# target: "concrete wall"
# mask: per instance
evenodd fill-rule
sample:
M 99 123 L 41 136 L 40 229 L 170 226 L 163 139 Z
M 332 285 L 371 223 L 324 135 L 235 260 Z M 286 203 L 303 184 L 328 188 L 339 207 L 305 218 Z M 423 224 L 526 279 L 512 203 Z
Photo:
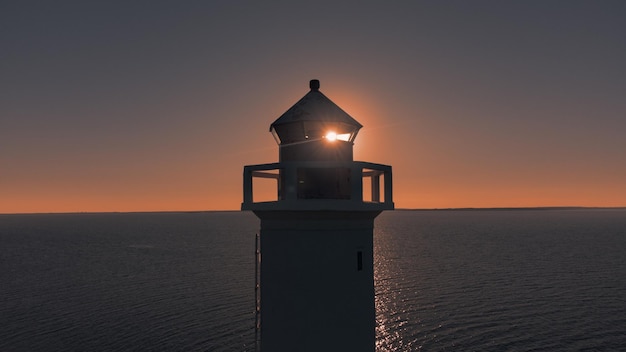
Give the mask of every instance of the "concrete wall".
M 375 351 L 375 316 L 373 270 L 373 221 L 378 212 L 362 212 L 356 215 L 349 212 L 307 212 L 301 215 L 285 212 L 284 214 L 272 213 L 261 214 L 261 351 Z

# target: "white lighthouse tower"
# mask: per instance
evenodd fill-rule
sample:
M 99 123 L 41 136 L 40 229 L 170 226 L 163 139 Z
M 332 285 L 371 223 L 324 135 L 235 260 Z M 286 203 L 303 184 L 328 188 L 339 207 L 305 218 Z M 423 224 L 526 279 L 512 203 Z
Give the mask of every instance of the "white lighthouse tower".
M 373 227 L 375 217 L 385 210 L 393 209 L 391 167 L 386 165 L 353 161 L 353 143 L 361 125 L 319 91 L 319 80 L 312 80 L 307 94 L 270 125 L 270 130 L 279 144 L 279 163 L 245 166 L 243 179 L 244 197 L 241 210 L 252 210 L 260 219 L 260 232 L 257 251 L 257 326 L 261 332 L 257 338 L 262 351 L 375 351 L 375 318 L 373 256 Z M 256 185 L 273 178 L 277 187 L 274 198 L 268 201 L 255 201 Z

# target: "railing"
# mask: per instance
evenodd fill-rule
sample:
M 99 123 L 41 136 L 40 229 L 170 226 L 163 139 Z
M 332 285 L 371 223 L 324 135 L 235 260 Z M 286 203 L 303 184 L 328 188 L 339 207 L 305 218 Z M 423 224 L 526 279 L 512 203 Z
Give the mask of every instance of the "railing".
M 294 161 L 288 162 L 244 166 L 243 183 L 244 195 L 242 210 L 313 210 L 322 208 L 329 210 L 384 210 L 393 209 L 392 171 L 391 166 L 365 162 L 347 162 Z M 255 180 L 268 179 L 276 181 L 266 193 L 270 195 L 270 199 L 258 200 L 255 187 Z M 315 192 L 310 190 L 311 185 L 316 186 Z

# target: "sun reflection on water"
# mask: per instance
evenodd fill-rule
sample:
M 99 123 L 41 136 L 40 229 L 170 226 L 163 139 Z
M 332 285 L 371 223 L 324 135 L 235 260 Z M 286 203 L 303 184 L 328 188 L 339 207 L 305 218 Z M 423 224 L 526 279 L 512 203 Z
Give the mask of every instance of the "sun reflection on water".
M 405 343 L 411 339 L 406 339 L 403 333 L 406 329 L 409 322 L 404 311 L 401 308 L 405 305 L 401 296 L 397 281 L 393 279 L 394 271 L 392 267 L 394 258 L 393 251 L 389 244 L 393 242 L 389 239 L 390 235 L 386 230 L 376 229 L 376 233 L 374 237 L 375 244 L 374 267 L 375 295 L 376 317 L 376 351 L 394 351 L 410 349 L 414 350 L 410 345 Z
M 433 351 L 554 350 L 563 351 L 589 349 L 610 345 L 609 350 L 620 350 L 625 341 L 622 327 L 624 319 L 622 281 L 615 281 L 615 277 L 626 278 L 626 268 L 623 264 L 624 232 L 623 211 L 498 211 L 386 212 L 377 218 L 374 236 L 374 271 L 376 318 L 376 351 Z M 608 259 L 601 262 L 596 259 L 604 256 Z M 581 342 L 582 335 L 590 337 Z

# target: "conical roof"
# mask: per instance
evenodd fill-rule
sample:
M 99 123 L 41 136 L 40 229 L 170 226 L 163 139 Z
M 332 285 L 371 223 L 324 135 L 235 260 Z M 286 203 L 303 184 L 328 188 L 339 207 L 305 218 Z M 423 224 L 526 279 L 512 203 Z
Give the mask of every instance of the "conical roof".
M 319 90 L 319 80 L 310 80 L 310 86 L 311 90 L 276 120 L 270 126 L 270 131 L 278 126 L 289 124 L 296 122 L 315 121 L 327 123 L 336 123 L 354 126 L 356 130 L 361 129 L 362 125 L 343 110 L 323 94 Z

